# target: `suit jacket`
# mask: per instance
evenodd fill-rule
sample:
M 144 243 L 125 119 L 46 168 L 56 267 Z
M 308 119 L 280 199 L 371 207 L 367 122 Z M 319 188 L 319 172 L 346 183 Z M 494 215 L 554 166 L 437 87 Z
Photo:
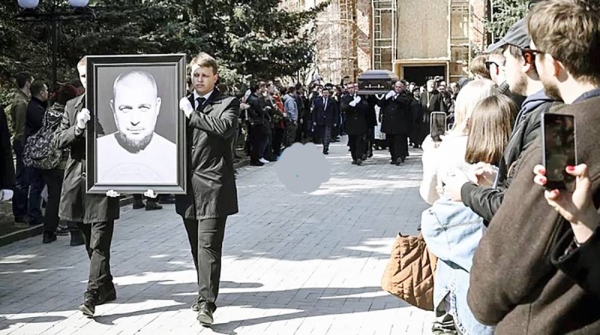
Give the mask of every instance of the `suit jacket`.
M 53 142 L 58 149 L 70 149 L 69 157 L 65 169 L 59 212 L 60 218 L 68 221 L 88 223 L 101 222 L 118 219 L 120 214 L 119 198 L 110 198 L 101 194 L 86 194 L 86 130 L 80 131 L 76 124 L 76 116 L 83 109 L 85 94 L 67 102 L 60 126 L 56 130 Z M 91 122 L 95 122 L 92 118 Z
M 327 106 L 324 105 L 324 100 L 323 96 L 318 98 L 315 98 L 313 102 L 314 106 L 313 113 L 313 122 L 320 126 L 332 126 L 338 123 L 339 116 L 338 105 L 336 101 L 330 96 L 327 101 Z
M 600 309 L 594 307 L 600 305 L 600 298 L 586 291 L 552 264 L 553 249 L 571 229 L 570 225 L 555 211 L 548 204 L 544 196 L 544 189 L 533 182 L 532 173 L 534 166 L 542 163 L 543 150 L 541 137 L 537 137 L 534 141 L 522 154 L 522 158 L 514 168 L 516 174 L 505 195 L 502 205 L 494 216 L 474 255 L 468 298 L 468 303 L 474 315 L 480 322 L 490 325 L 497 324 L 496 334 L 542 334 L 547 335 L 580 334 L 600 334 Z M 597 130 L 600 119 L 598 108 L 600 96 L 560 108 L 556 112 L 561 114 L 574 115 L 577 129 L 577 161 L 588 164 L 594 202 L 596 209 L 600 204 L 600 154 L 598 150 L 600 134 Z
M 186 125 L 187 144 L 187 195 L 176 195 L 176 212 L 185 219 L 192 219 L 199 220 L 213 218 L 221 218 L 238 212 L 237 190 L 234 174 L 232 146 L 237 128 L 240 105 L 239 99 L 222 95 L 216 88 L 203 106 L 202 110 L 193 112 Z M 194 107 L 193 95 L 188 98 Z
M 374 110 L 373 106 L 369 102 L 366 97 L 361 97 L 361 101 L 357 103 L 354 107 L 349 105 L 345 106 L 346 119 L 344 127 L 347 134 L 350 135 L 361 135 L 367 133 L 368 128 L 367 123 L 367 116 L 371 114 L 372 110 Z M 343 102 L 349 98 L 342 97 Z M 351 98 L 350 102 L 354 99 Z M 348 97 L 351 97 L 349 94 Z
M 381 132 L 392 135 L 397 134 L 408 134 L 410 129 L 412 128 L 413 121 L 413 117 L 410 105 L 413 98 L 408 94 L 403 92 L 397 95 L 397 97 L 391 97 L 388 99 L 381 99 L 378 104 L 381 108 L 382 118 Z

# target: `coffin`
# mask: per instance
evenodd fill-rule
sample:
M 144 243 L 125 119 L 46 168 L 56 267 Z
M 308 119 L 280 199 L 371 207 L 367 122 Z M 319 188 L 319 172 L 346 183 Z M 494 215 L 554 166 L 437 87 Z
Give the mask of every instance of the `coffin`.
M 394 86 L 395 82 L 399 80 L 398 76 L 393 72 L 386 70 L 370 70 L 361 74 L 358 78 L 358 94 L 365 95 L 385 94 L 392 90 Z

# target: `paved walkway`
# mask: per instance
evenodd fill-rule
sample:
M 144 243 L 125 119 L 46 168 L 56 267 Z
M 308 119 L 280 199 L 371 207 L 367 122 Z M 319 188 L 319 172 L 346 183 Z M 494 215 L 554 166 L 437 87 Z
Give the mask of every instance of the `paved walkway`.
M 122 209 L 121 219 L 117 221 L 111 260 L 118 296 L 116 302 L 97 307 L 95 319 L 86 319 L 77 310 L 86 286 L 89 261 L 82 247 L 68 247 L 68 236 L 48 245 L 42 245 L 40 236 L 0 248 L 0 334 L 219 334 L 332 335 L 428 334 L 433 315 L 411 307 L 380 289 L 380 278 L 389 256 L 390 247 L 398 231 L 415 234 L 421 211 L 426 207 L 417 192 L 421 173 L 420 152 L 415 150 L 403 166 L 390 165 L 386 153 L 379 151 L 372 160 L 359 167 L 350 164 L 349 154 L 343 143 L 333 144 L 328 158 L 332 165 L 332 179 L 312 195 L 292 195 L 279 183 L 273 166 L 242 168 L 237 175 L 241 213 L 229 218 L 225 241 L 221 290 L 213 330 L 200 327 L 189 307 L 196 296 L 194 269 L 184 228 L 172 205 L 158 212 L 133 211 L 130 206 Z

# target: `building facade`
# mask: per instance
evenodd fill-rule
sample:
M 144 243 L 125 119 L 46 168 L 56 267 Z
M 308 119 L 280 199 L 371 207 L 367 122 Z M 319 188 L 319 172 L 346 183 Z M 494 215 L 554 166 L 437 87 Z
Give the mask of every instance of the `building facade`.
M 488 14 L 487 0 L 333 0 L 327 10 L 318 16 L 315 37 L 318 56 L 316 65 L 320 76 L 326 81 L 338 84 L 345 76 L 354 79 L 361 73 L 370 69 L 387 69 L 395 72 L 399 77 L 422 84 L 430 77 L 442 76 L 448 81 L 456 81 L 461 77 L 468 77 L 470 60 L 478 53 L 485 49 L 487 43 L 484 22 Z M 285 0 L 286 6 L 308 9 L 323 0 Z

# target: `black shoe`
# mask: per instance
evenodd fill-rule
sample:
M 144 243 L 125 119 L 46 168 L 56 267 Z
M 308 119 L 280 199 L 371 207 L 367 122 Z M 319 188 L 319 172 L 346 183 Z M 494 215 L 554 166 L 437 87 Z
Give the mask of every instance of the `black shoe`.
M 75 230 L 70 232 L 71 236 L 70 246 L 77 246 L 84 245 L 85 243 L 83 233 L 79 230 Z
M 158 197 L 158 203 L 161 204 L 174 204 L 175 202 L 175 197 L 171 195 L 164 195 Z
M 211 327 L 214 321 L 213 315 L 213 311 L 211 310 L 206 302 L 200 303 L 197 319 L 203 327 Z
M 363 154 L 361 158 L 362 161 L 363 159 L 363 161 L 367 160 L 367 155 L 365 154 Z
M 57 235 L 53 232 L 44 232 L 43 237 L 43 244 L 48 244 L 57 240 Z
M 69 234 L 69 228 L 64 226 L 60 226 L 60 224 L 55 231 L 55 234 L 58 236 L 65 236 Z
M 356 165 L 357 163 L 356 159 L 355 161 L 354 159 L 352 162 L 353 165 Z
M 264 163 L 258 161 L 256 162 L 251 162 L 250 165 L 253 166 L 257 166 L 261 167 L 265 165 Z
M 96 300 L 95 295 L 90 293 L 86 292 L 83 304 L 80 305 L 78 309 L 86 316 L 90 318 L 94 316 L 95 312 Z
M 397 158 L 395 162 L 395 165 L 398 166 L 400 165 L 403 160 L 402 158 Z
M 324 150 L 323 153 L 324 155 L 328 155 L 329 154 L 328 150 Z
M 105 294 L 101 294 L 98 298 L 97 303 L 97 305 L 101 305 L 115 300 L 117 299 L 116 292 L 116 290 L 113 285 L 111 289 L 107 292 Z
M 159 210 L 163 208 L 161 205 L 160 205 L 155 201 L 153 201 L 147 200 L 145 207 L 145 210 L 148 211 L 155 210 Z
M 134 200 L 133 205 L 133 209 L 138 209 L 145 208 L 145 203 L 144 205 L 143 201 L 139 200 Z
M 363 164 L 361 163 L 363 163 L 361 159 L 359 159 L 356 161 L 356 165 L 359 166 Z

